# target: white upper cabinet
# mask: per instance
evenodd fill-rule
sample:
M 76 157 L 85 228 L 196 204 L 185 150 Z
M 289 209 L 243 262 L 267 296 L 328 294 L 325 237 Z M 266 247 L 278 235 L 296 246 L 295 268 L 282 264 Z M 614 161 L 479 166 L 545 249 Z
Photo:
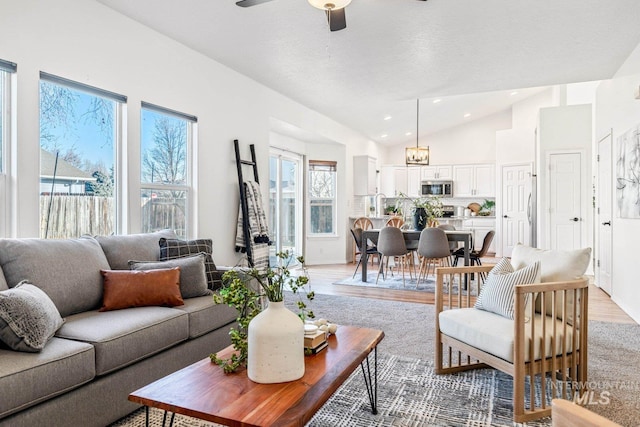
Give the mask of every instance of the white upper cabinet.
M 406 194 L 408 193 L 408 189 L 407 168 L 403 166 L 383 166 L 380 171 L 380 192 L 389 197 L 397 196 L 401 193 Z
M 421 179 L 421 168 L 417 167 L 407 167 L 407 195 L 411 197 L 421 197 L 420 193 L 421 185 L 420 187 Z
M 354 195 L 358 196 L 369 195 L 374 195 L 376 192 L 376 159 L 369 156 L 354 156 L 353 159 L 354 183 Z
M 421 180 L 452 180 L 452 166 L 448 165 L 442 165 L 438 166 L 421 166 Z
M 495 166 L 492 164 L 480 164 L 476 165 L 457 165 L 453 166 L 453 175 L 454 187 L 453 192 L 455 197 L 495 197 Z

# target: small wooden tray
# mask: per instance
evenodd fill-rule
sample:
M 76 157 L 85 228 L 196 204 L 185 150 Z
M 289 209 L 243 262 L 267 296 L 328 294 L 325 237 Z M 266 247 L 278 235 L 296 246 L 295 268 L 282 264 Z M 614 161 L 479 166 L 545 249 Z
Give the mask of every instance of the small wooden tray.
M 481 207 L 481 205 L 477 203 L 473 202 L 475 203 L 470 203 L 467 208 L 471 210 L 473 212 L 477 213 L 480 211 Z

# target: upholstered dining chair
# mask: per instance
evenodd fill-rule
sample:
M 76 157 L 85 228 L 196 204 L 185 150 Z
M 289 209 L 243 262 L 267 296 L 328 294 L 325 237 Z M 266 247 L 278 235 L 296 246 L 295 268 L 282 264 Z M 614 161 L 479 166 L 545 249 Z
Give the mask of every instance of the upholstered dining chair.
M 363 229 L 358 227 L 350 230 L 352 235 L 354 239 L 354 243 L 357 248 L 361 248 L 362 241 L 362 237 Z M 367 249 L 366 250 L 368 258 L 373 259 L 373 256 L 380 256 L 380 255 L 376 246 L 371 246 L 367 245 Z M 357 255 L 358 253 L 360 256 L 357 263 L 353 276 L 354 278 L 361 264 L 362 260 L 362 255 L 358 249 Z
M 405 286 L 405 266 L 409 266 L 410 277 L 412 277 L 411 272 L 411 266 L 410 253 L 407 249 L 405 242 L 404 236 L 400 228 L 390 226 L 382 228 L 379 234 L 377 248 L 380 255 L 380 264 L 376 281 L 377 285 L 381 273 L 383 274 L 383 278 L 385 278 L 385 266 L 388 271 L 389 257 L 392 257 L 397 260 L 401 264 L 403 281 L 403 286 Z
M 451 224 L 441 224 L 436 227 L 438 228 L 447 231 L 454 231 L 457 229 Z M 458 249 L 458 242 L 456 241 L 451 241 L 449 242 L 450 252 L 453 254 L 454 251 Z
M 436 263 L 445 264 L 450 267 L 450 255 L 449 242 L 445 233 L 442 229 L 434 227 L 427 227 L 421 231 L 417 253 L 421 257 L 421 261 L 416 286 L 417 289 L 424 271 L 425 280 L 429 273 L 430 265 L 433 265 L 434 275 L 435 271 Z
M 373 224 L 370 218 L 366 217 L 358 217 L 354 222 L 352 229 L 359 228 L 363 230 L 368 230 L 373 228 Z M 352 255 L 353 263 L 356 263 L 357 255 L 359 254 L 360 246 L 354 246 Z M 374 258 L 371 258 L 372 263 Z

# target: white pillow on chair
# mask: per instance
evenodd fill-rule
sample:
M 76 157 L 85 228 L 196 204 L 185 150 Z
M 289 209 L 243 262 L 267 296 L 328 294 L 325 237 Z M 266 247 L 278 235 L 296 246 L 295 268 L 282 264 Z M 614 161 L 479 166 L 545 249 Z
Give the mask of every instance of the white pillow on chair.
M 540 261 L 540 279 L 541 283 L 550 282 L 572 280 L 580 279 L 586 271 L 591 260 L 591 248 L 586 248 L 575 250 L 545 250 L 534 248 L 520 244 L 517 244 L 512 251 L 511 264 L 516 271 L 536 261 Z

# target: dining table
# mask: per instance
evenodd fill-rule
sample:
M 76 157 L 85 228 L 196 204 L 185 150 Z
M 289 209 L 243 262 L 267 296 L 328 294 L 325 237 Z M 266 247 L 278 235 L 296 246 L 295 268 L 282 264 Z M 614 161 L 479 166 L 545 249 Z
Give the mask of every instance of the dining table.
M 452 242 L 463 242 L 464 254 L 464 266 L 470 265 L 470 253 L 472 249 L 472 232 L 465 230 L 444 230 L 448 240 Z M 361 242 L 360 253 L 362 258 L 361 267 L 362 282 L 367 282 L 367 261 L 368 257 L 367 250 L 368 241 L 377 242 L 380 229 L 363 230 Z M 402 230 L 405 241 L 409 247 L 417 247 L 417 243 L 420 238 L 421 230 L 409 230 Z

